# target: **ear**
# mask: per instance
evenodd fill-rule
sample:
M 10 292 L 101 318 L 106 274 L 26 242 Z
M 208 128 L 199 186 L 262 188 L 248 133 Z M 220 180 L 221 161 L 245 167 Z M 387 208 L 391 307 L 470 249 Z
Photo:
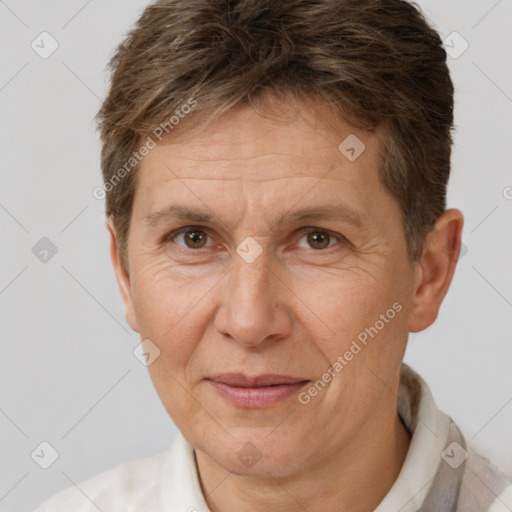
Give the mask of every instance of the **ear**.
M 433 230 L 427 236 L 421 258 L 418 264 L 418 278 L 408 328 L 409 332 L 419 332 L 431 325 L 437 318 L 440 306 L 447 292 L 452 280 L 460 253 L 462 231 L 464 220 L 462 213 L 456 209 L 450 209 L 445 211 L 437 221 Z
M 116 232 L 111 218 L 109 216 L 106 221 L 106 225 L 109 233 L 110 241 L 110 253 L 111 259 L 119 289 L 125 306 L 127 322 L 134 331 L 139 332 L 138 325 L 132 300 L 130 280 L 129 274 L 124 268 L 122 264 L 119 249 L 117 242 Z

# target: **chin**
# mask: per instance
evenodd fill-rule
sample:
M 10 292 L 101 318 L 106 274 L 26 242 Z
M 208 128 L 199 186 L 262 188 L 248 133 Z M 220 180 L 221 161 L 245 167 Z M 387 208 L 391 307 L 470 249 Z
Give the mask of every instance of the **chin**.
M 269 436 L 269 428 L 259 430 L 255 427 L 242 429 L 237 432 L 229 431 L 234 435 L 231 437 L 227 435 L 223 438 L 224 442 L 218 441 L 207 446 L 202 442 L 198 448 L 204 452 L 225 470 L 237 475 L 269 478 L 269 474 L 275 477 L 283 477 L 290 474 L 304 465 L 307 455 L 302 448 L 307 445 L 301 441 L 293 442 L 293 437 L 286 431 L 279 437 L 275 432 Z

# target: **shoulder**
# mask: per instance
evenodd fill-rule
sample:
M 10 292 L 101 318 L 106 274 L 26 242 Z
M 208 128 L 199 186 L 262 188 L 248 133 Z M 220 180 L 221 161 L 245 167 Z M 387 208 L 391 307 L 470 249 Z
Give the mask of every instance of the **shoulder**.
M 468 456 L 460 491 L 459 502 L 457 510 L 470 511 L 509 512 L 512 510 L 512 484 L 511 479 L 507 476 L 494 464 L 488 459 L 479 454 L 472 447 L 468 447 Z
M 159 510 L 159 499 L 161 483 L 161 475 L 170 450 L 165 450 L 143 458 L 122 463 L 81 482 L 68 486 L 47 499 L 37 508 L 32 512 L 97 512 L 98 510 L 119 511 L 127 512 L 138 510 Z

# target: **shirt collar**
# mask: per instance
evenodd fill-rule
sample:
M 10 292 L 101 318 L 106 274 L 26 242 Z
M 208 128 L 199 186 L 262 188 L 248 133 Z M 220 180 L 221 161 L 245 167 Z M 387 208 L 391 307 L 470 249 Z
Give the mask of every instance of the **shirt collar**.
M 398 478 L 374 512 L 385 512 L 391 510 L 403 512 L 412 512 L 417 510 L 423 502 L 430 488 L 439 466 L 440 460 L 440 455 L 444 448 L 449 434 L 451 419 L 437 408 L 430 390 L 424 380 L 414 371 L 403 362 L 401 370 L 400 383 L 398 394 L 398 413 L 411 435 L 410 446 Z

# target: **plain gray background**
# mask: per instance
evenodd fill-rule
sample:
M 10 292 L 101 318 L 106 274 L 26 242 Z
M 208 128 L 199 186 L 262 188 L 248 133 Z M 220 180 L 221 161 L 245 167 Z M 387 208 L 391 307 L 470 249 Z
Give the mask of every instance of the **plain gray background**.
M 93 197 L 92 190 L 101 184 L 98 141 L 93 119 L 107 88 L 105 68 L 109 56 L 144 8 L 146 1 L 7 1 L 0 1 L 1 61 L 0 65 L 1 161 L 0 221 L 2 232 L 0 279 L 1 335 L 0 384 L 0 509 L 5 510 L 29 510 L 56 491 L 124 461 L 149 455 L 169 446 L 176 431 L 154 390 L 146 368 L 134 357 L 133 350 L 140 341 L 125 322 L 124 310 L 111 267 L 103 218 L 104 204 Z M 440 408 L 452 416 L 475 447 L 512 475 L 512 285 L 512 198 L 511 152 L 512 69 L 510 64 L 512 0 L 470 2 L 431 0 L 419 4 L 451 48 L 449 63 L 456 88 L 456 134 L 448 206 L 461 208 L 465 215 L 464 242 L 466 249 L 436 324 L 422 333 L 411 336 L 405 360 L 426 379 Z M 58 459 L 46 470 L 35 463 L 30 454 L 45 440 L 58 451 Z M 60 47 L 44 60 L 30 46 L 46 30 Z M 45 236 L 57 247 L 57 254 L 42 263 L 31 250 Z

